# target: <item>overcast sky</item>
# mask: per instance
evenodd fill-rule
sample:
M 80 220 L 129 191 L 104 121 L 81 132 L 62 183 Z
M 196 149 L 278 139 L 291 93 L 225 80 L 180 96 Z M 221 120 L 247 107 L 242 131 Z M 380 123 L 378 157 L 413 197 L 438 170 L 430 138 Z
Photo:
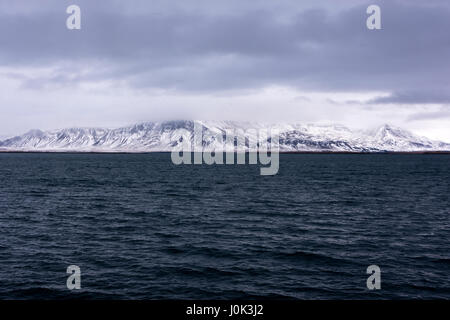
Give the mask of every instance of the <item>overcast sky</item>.
M 77 126 L 95 126 L 116 127 L 137 122 L 171 119 L 216 119 L 270 121 L 327 122 L 340 123 L 353 128 L 368 128 L 387 123 L 401 126 L 421 135 L 450 142 L 450 0 L 369 1 L 361 0 L 148 0 L 72 0 L 0 0 L 0 137 L 22 133 L 32 128 L 49 129 Z M 381 6 L 382 30 L 368 30 L 366 26 L 366 9 L 371 3 Z M 66 9 L 71 3 L 81 7 L 81 30 L 67 30 L 66 25 Z

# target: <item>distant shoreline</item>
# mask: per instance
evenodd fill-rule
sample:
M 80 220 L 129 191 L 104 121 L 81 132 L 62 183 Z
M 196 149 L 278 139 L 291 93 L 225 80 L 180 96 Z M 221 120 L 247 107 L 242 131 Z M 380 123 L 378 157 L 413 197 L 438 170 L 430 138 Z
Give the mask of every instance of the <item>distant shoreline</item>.
M 366 152 L 337 151 L 281 151 L 280 154 L 362 154 L 366 155 L 377 154 L 450 154 L 450 151 L 388 151 Z M 20 154 L 24 153 L 39 154 L 141 154 L 164 153 L 171 153 L 171 151 L 147 151 L 137 152 L 115 151 L 36 151 L 4 150 L 0 150 L 0 153 L 15 153 Z M 243 152 L 234 152 L 237 153 L 245 153 Z

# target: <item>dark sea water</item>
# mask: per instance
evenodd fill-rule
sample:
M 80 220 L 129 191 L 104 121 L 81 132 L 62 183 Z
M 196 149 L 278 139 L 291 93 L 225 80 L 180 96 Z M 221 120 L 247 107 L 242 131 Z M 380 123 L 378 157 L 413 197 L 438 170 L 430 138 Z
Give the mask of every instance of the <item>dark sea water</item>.
M 167 154 L 0 154 L 0 299 L 42 299 L 59 298 L 112 299 L 282 299 L 289 298 L 312 299 L 361 299 L 450 298 L 450 155 L 402 155 L 286 154 L 280 156 L 280 170 L 277 176 L 260 176 L 258 165 L 174 166 Z M 69 291 L 66 286 L 66 267 L 74 264 L 81 268 L 81 290 Z M 381 268 L 381 290 L 368 290 L 366 268 L 373 263 Z

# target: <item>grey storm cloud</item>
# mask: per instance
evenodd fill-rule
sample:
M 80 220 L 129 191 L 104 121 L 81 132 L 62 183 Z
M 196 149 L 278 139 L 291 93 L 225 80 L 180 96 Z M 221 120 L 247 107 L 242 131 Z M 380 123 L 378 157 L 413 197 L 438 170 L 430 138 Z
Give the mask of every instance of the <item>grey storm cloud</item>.
M 55 67 L 51 75 L 22 75 L 24 85 L 31 88 L 50 83 L 61 85 L 90 81 L 108 80 L 125 82 L 128 86 L 139 89 L 154 88 L 211 92 L 232 89 L 248 89 L 274 85 L 292 86 L 300 89 L 322 91 L 387 91 L 393 94 L 389 97 L 376 98 L 372 103 L 450 103 L 449 84 L 450 64 L 448 60 L 450 53 L 450 8 L 446 1 L 338 1 L 307 1 L 239 1 L 126 1 L 127 6 L 118 1 L 75 1 L 82 9 L 82 29 L 75 31 L 65 29 L 66 8 L 72 1 L 43 1 L 31 2 L 17 1 L 5 1 L 0 8 L 0 67 Z M 366 7 L 373 3 L 380 5 L 382 12 L 382 30 L 371 31 L 366 28 Z M 21 74 L 11 74 L 18 78 Z

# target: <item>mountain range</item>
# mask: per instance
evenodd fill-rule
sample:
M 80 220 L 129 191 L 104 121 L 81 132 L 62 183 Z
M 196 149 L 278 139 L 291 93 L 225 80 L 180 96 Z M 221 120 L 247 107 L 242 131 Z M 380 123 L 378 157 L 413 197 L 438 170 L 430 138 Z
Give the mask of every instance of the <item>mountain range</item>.
M 263 123 L 228 121 L 205 121 L 190 120 L 182 121 L 146 122 L 114 129 L 98 128 L 70 128 L 50 131 L 32 130 L 22 135 L 0 141 L 0 151 L 38 151 L 61 152 L 147 152 L 170 151 L 179 148 L 182 141 L 197 142 L 199 148 L 221 150 L 235 150 L 233 144 L 225 146 L 215 139 L 214 134 L 229 132 L 233 130 L 246 130 L 250 129 L 263 130 L 268 127 L 277 129 L 279 133 L 280 151 L 285 152 L 407 152 L 434 151 L 450 151 L 450 144 L 433 140 L 415 135 L 406 130 L 389 125 L 384 125 L 374 129 L 362 130 L 353 130 L 341 125 L 326 125 L 291 123 Z M 194 139 L 194 125 L 201 126 L 205 135 L 199 140 Z M 242 152 L 248 147 L 240 147 Z

